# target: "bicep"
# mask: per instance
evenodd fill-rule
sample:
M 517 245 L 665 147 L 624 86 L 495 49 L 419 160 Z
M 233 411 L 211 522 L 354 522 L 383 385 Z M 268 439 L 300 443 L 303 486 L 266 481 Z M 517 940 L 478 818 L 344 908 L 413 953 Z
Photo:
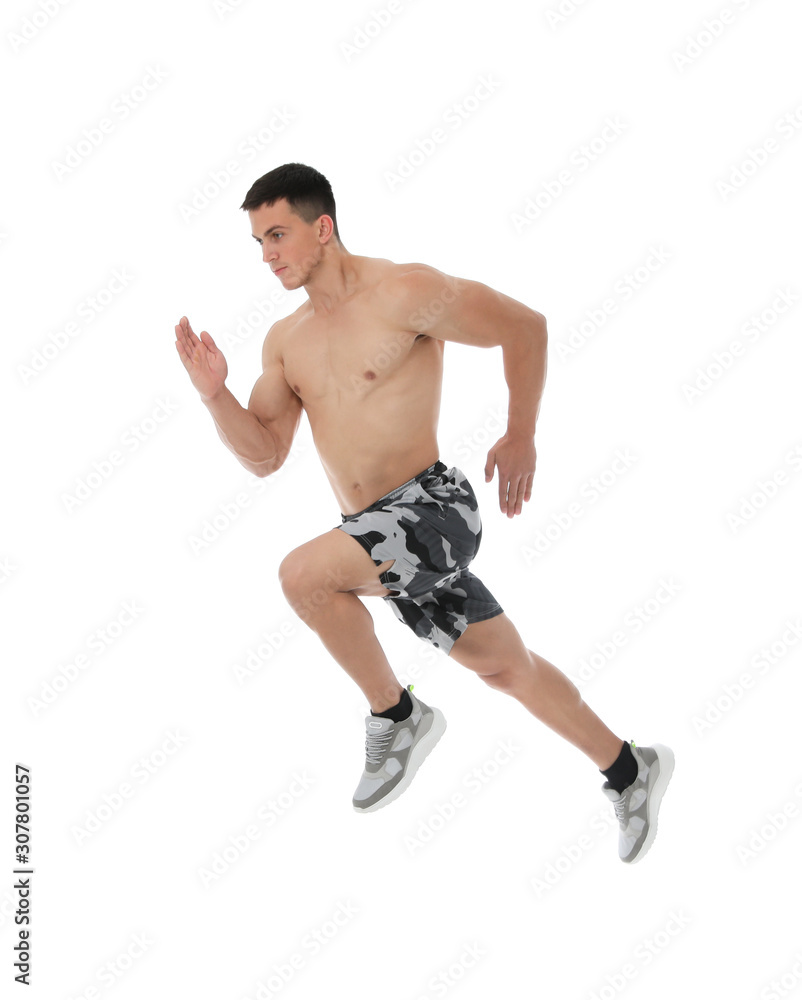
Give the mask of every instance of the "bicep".
M 396 285 L 397 316 L 407 314 L 411 328 L 437 339 L 486 348 L 502 345 L 511 338 L 539 325 L 543 319 L 542 315 L 519 301 L 481 282 L 447 275 L 431 267 L 423 267 L 407 273 Z
M 246 408 L 255 415 L 261 424 L 273 433 L 277 439 L 280 452 L 288 452 L 300 422 L 302 411 L 301 401 L 286 382 L 283 366 L 275 346 L 275 337 L 271 343 L 272 330 L 266 342 L 263 358 L 263 372 L 254 385 Z

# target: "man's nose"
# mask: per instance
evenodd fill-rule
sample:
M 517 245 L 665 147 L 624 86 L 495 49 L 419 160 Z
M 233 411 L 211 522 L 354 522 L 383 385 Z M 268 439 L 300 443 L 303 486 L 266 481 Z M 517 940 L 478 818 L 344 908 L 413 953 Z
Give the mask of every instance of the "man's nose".
M 263 261 L 268 263 L 277 257 L 277 251 L 273 248 L 265 246 L 263 249 Z

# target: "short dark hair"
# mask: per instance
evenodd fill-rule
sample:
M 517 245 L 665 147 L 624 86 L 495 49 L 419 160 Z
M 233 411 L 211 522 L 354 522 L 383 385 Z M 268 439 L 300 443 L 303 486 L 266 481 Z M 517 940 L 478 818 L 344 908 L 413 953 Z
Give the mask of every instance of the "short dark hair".
M 245 210 L 258 209 L 262 204 L 272 205 L 278 200 L 284 198 L 295 212 L 308 224 L 312 224 L 323 215 L 328 215 L 333 219 L 335 237 L 340 241 L 336 215 L 336 205 L 331 186 L 327 178 L 314 168 L 300 163 L 287 163 L 273 169 L 256 180 L 247 193 L 241 209 Z

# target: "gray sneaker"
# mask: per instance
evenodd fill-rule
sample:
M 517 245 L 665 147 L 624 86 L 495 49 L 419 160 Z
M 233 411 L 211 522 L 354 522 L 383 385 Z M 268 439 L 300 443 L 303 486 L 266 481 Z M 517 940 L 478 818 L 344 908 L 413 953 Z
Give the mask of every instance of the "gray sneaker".
M 366 716 L 366 762 L 364 772 L 353 797 L 354 810 L 362 813 L 376 810 L 393 801 L 407 788 L 420 765 L 434 747 L 446 729 L 446 723 L 442 712 L 423 703 L 412 692 L 413 684 L 407 686 L 413 706 L 411 714 L 406 720 L 396 723 L 389 719 L 370 715 Z
M 658 808 L 674 768 L 674 755 L 671 749 L 660 744 L 638 748 L 633 740 L 630 744 L 633 755 L 638 763 L 638 775 L 632 784 L 619 793 L 605 780 L 601 790 L 612 801 L 619 824 L 619 858 L 626 863 L 636 863 L 646 854 L 656 836 Z

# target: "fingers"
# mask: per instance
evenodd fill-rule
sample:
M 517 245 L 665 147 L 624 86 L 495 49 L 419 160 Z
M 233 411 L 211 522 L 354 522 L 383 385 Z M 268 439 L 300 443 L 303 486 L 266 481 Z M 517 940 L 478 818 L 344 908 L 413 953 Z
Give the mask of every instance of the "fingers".
M 209 350 L 213 353 L 218 353 L 217 347 L 213 339 L 210 334 L 206 331 L 201 331 L 201 338 L 203 342 Z
M 180 323 L 175 326 L 176 342 L 176 348 L 187 371 L 191 372 L 202 365 L 206 359 L 207 348 L 192 332 L 186 317 L 182 317 Z
M 198 338 L 195 334 L 190 325 L 187 317 L 183 316 L 180 321 L 179 325 L 184 339 L 188 346 L 199 346 L 200 342 Z
M 185 343 L 180 340 L 176 340 L 176 349 L 186 370 L 191 374 L 193 369 L 197 366 L 198 360 L 192 348 L 188 349 Z
M 182 345 L 187 358 L 193 362 L 202 359 L 205 349 L 204 345 L 193 332 L 185 315 L 175 327 L 177 342 Z
M 528 502 L 531 498 L 532 493 L 533 479 L 534 474 L 532 472 L 527 478 L 526 482 L 526 486 L 524 496 L 524 500 Z
M 511 517 L 522 512 L 523 496 L 526 481 L 525 478 L 518 477 L 515 482 L 514 489 L 511 484 L 509 496 L 509 506 L 514 509 L 508 510 L 508 517 Z
M 530 500 L 533 480 L 533 475 L 525 477 L 518 476 L 513 480 L 504 477 L 499 469 L 500 482 L 499 487 L 499 498 L 500 508 L 509 518 L 522 513 L 523 502 Z

